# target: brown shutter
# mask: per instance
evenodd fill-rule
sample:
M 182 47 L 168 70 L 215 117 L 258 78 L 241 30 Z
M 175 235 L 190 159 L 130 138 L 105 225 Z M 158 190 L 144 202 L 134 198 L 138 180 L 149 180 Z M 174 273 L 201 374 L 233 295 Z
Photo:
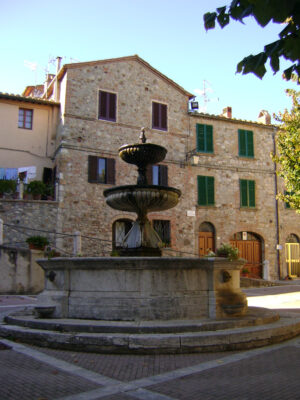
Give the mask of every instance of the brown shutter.
M 163 186 L 168 186 L 168 167 L 164 165 L 160 165 L 159 168 L 159 184 Z
M 116 119 L 116 94 L 112 93 L 109 93 L 109 117 L 108 115 L 109 120 L 111 120 L 115 121 Z
M 89 155 L 88 158 L 88 182 L 92 183 L 96 183 L 97 182 L 98 174 L 98 157 Z
M 107 169 L 106 174 L 107 179 L 106 183 L 109 184 L 115 184 L 115 159 L 111 158 L 107 158 L 106 161 L 106 165 Z
M 161 109 L 161 127 L 162 129 L 166 129 L 167 131 L 167 106 L 163 104 L 160 105 Z
M 107 93 L 102 91 L 99 91 L 99 118 L 106 118 L 107 110 Z
M 151 104 L 153 105 L 152 110 L 152 127 L 155 128 L 159 127 L 159 104 L 154 102 Z

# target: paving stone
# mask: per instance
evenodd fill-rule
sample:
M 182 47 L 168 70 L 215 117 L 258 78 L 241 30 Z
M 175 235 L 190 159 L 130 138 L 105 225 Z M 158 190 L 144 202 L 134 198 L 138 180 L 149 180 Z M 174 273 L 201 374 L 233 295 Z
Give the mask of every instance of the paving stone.
M 0 399 L 3 400 L 34 400 L 38 399 L 49 400 L 92 390 L 101 387 L 97 385 L 87 380 L 71 374 L 63 372 L 56 368 L 40 362 L 32 358 L 16 352 L 12 350 L 1 351 L 0 362 Z
M 162 373 L 212 360 L 235 353 L 236 352 L 210 353 L 188 354 L 176 354 L 132 355 L 99 354 L 66 351 L 30 346 L 36 350 L 71 363 L 114 379 L 126 382 Z
M 146 388 L 149 390 L 161 393 L 181 400 L 208 400 L 212 399 L 217 400 L 255 400 L 259 399 L 270 400 L 295 399 L 299 398 L 300 386 L 299 376 L 300 358 L 300 349 L 296 349 L 292 347 L 288 347 L 266 353 L 240 361 L 234 362 L 225 366 L 220 365 L 219 367 L 156 385 Z

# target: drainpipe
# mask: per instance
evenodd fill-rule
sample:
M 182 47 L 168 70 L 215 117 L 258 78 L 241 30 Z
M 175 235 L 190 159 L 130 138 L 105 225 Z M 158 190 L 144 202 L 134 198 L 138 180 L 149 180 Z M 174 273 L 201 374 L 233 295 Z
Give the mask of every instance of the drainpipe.
M 277 244 L 281 243 L 280 242 L 280 236 L 279 217 L 279 203 L 277 199 L 278 189 L 278 182 L 277 169 L 277 165 L 275 161 L 274 163 L 274 177 L 275 197 L 275 211 L 276 231 L 276 236 Z M 282 278 L 281 277 L 280 258 L 280 251 L 276 246 L 277 256 L 277 261 L 278 279 Z M 275 138 L 276 134 L 276 130 L 274 128 L 274 132 L 272 133 L 273 145 L 273 154 L 276 155 L 276 143 Z

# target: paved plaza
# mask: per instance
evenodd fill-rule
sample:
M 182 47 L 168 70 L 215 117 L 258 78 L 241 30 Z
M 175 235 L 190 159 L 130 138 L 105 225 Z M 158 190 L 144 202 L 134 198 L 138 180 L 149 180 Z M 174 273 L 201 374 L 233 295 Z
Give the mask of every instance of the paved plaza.
M 98 354 L 47 349 L 0 339 L 0 400 L 65 400 L 69 399 L 78 400 L 131 400 L 135 399 L 156 400 L 213 400 L 300 399 L 300 336 L 283 343 L 252 350 L 235 352 L 165 355 L 130 355 Z M 247 296 L 261 302 L 262 307 L 265 298 L 269 303 L 271 296 L 279 296 L 291 293 L 289 303 L 284 295 L 282 300 L 290 309 L 279 307 L 280 313 L 294 313 L 299 316 L 297 288 L 294 284 L 280 288 L 247 289 Z M 35 304 L 35 298 L 23 296 L 0 296 L 0 317 L 13 310 Z M 279 303 L 278 297 L 274 297 L 275 303 Z

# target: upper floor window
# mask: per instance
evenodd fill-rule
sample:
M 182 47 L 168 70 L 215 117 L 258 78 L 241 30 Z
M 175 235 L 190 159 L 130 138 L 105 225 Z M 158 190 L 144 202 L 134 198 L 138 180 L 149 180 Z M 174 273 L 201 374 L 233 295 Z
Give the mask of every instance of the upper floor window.
M 32 129 L 33 114 L 33 110 L 31 109 L 29 109 L 19 108 L 18 122 L 18 126 L 19 128 L 28 129 Z
M 255 207 L 255 181 L 251 180 L 245 180 L 241 179 L 240 182 L 240 206 L 243 207 Z
M 88 182 L 92 183 L 115 184 L 115 159 L 108 158 L 104 158 L 90 155 L 88 158 Z
M 239 156 L 244 157 L 249 157 L 253 159 L 254 155 L 253 132 L 251 131 L 239 129 L 238 132 L 239 152 Z
M 147 178 L 148 184 L 153 185 L 169 186 L 168 185 L 168 167 L 164 165 L 152 165 L 154 166 L 149 166 L 147 170 Z
M 213 153 L 213 126 L 209 125 L 200 124 L 196 124 L 197 145 L 197 152 Z
M 167 105 L 155 102 L 152 102 L 152 128 L 155 129 L 163 130 L 167 131 Z
M 215 204 L 214 191 L 214 177 L 208 176 L 198 176 L 198 205 L 209 206 L 211 206 Z
M 116 102 L 117 96 L 115 93 L 111 93 L 104 91 L 99 91 L 99 107 L 98 118 L 110 121 L 116 121 Z

